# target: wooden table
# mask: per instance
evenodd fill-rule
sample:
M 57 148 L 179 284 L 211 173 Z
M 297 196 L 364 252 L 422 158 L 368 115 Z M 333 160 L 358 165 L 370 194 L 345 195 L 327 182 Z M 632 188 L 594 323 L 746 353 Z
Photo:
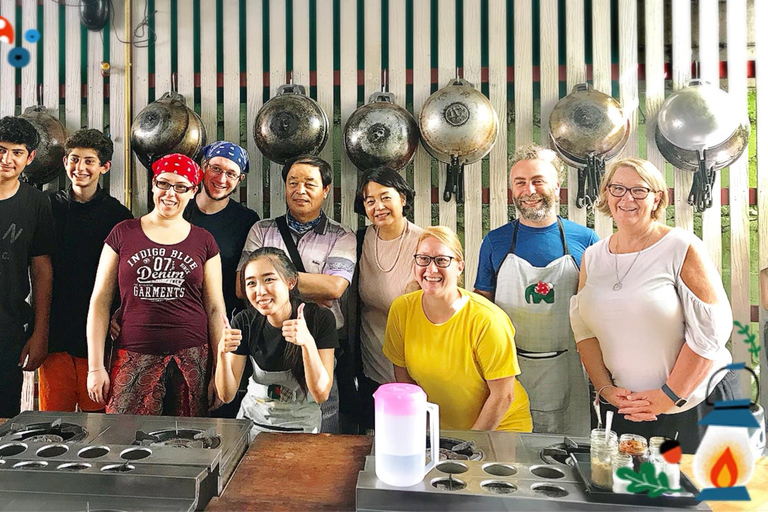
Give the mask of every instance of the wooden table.
M 358 474 L 363 468 L 365 457 L 371 452 L 372 438 L 368 436 L 293 434 L 265 434 L 258 435 L 243 459 L 222 496 L 212 500 L 206 510 L 213 511 L 252 510 L 355 510 L 355 490 Z M 768 511 L 768 459 L 762 457 L 758 462 L 753 476 L 747 486 L 752 500 L 748 502 L 708 502 L 714 512 Z M 693 475 L 692 466 L 693 456 L 684 456 L 680 468 L 689 476 Z

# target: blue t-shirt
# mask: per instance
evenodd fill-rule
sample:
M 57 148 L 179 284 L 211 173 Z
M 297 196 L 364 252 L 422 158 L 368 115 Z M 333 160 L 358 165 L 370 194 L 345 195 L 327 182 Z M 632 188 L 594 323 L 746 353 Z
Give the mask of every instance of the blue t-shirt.
M 562 242 L 557 222 L 543 228 L 528 227 L 520 222 L 514 254 L 536 267 L 545 267 L 554 260 L 564 255 Z M 489 292 L 495 292 L 496 286 L 496 275 L 510 248 L 514 230 L 514 223 L 510 222 L 488 233 L 482 243 L 480 251 L 477 277 L 474 285 L 476 289 Z M 583 253 L 587 247 L 597 242 L 599 238 L 593 230 L 579 224 L 561 218 L 569 251 L 579 267 Z

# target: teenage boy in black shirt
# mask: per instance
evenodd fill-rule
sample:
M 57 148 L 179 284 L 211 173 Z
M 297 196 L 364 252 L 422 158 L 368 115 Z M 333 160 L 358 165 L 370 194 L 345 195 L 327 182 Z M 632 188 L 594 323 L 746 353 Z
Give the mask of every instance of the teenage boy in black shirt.
M 9 116 L 0 119 L 0 381 L 3 387 L 0 397 L 0 417 L 9 418 L 19 414 L 23 376 L 22 371 L 35 371 L 46 357 L 48 343 L 52 272 L 50 255 L 53 251 L 53 221 L 49 202 L 42 192 L 27 184 L 19 182 L 19 175 L 34 158 L 39 136 L 35 128 L 26 120 Z M 31 280 L 32 306 L 25 301 L 30 291 Z
M 75 411 L 77 406 L 82 411 L 103 411 L 103 406 L 94 402 L 88 397 L 86 384 L 88 367 L 87 358 L 86 325 L 89 303 L 104 242 L 114 226 L 124 220 L 132 218 L 130 211 L 99 186 L 99 178 L 110 170 L 114 143 L 105 135 L 96 129 L 84 129 L 76 132 L 66 141 L 64 163 L 71 186 L 50 196 L 56 231 L 56 247 L 53 256 L 53 296 L 50 321 L 49 356 L 40 368 L 40 411 Z

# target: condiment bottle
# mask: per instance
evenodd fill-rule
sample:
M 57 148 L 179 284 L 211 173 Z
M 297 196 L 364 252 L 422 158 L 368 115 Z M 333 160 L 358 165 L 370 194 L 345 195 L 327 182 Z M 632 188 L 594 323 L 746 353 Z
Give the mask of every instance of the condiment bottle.
M 629 494 L 628 487 L 631 482 L 628 480 L 618 477 L 616 473 L 618 469 L 625 467 L 633 469 L 633 457 L 627 454 L 617 453 L 612 459 L 612 472 L 613 480 L 612 489 L 614 493 Z
M 667 474 L 668 484 L 670 489 L 676 489 L 680 487 L 680 466 L 677 464 L 667 462 L 661 454 L 660 451 L 660 446 L 668 439 L 666 438 L 657 436 L 650 439 L 649 446 L 649 461 L 653 463 L 656 469 L 657 476 L 662 473 Z
M 646 439 L 642 436 L 635 434 L 623 434 L 619 439 L 619 451 L 632 456 L 633 458 L 635 471 L 639 471 L 643 463 L 648 461 L 648 444 Z
M 606 439 L 606 429 L 594 429 L 591 431 L 590 442 L 591 474 L 593 483 L 599 487 L 610 489 L 613 483 L 612 474 L 612 457 L 618 453 L 618 435 L 613 431 L 609 431 Z

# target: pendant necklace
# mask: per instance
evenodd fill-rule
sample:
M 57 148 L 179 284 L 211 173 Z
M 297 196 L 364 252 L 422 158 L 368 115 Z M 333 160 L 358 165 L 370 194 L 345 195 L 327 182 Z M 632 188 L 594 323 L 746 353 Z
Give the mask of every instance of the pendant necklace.
M 395 267 L 399 259 L 403 245 L 405 235 L 408 231 L 408 223 L 406 220 L 404 228 L 400 236 L 400 240 L 395 258 L 393 263 L 389 269 L 383 268 L 379 261 L 378 249 L 379 231 L 376 227 L 376 236 L 374 244 L 375 260 L 376 264 L 380 271 L 387 273 L 391 272 Z
M 636 255 L 623 277 L 619 278 L 618 260 L 619 242 L 617 237 L 616 246 L 616 252 L 614 253 L 615 261 L 616 282 L 613 287 L 613 291 L 618 291 L 622 289 L 623 285 L 622 282 L 627 276 L 631 270 L 635 263 L 639 257 L 640 253 L 646 248 L 647 243 L 654 231 L 653 227 L 649 233 L 646 237 L 643 245 L 640 251 L 638 251 Z

